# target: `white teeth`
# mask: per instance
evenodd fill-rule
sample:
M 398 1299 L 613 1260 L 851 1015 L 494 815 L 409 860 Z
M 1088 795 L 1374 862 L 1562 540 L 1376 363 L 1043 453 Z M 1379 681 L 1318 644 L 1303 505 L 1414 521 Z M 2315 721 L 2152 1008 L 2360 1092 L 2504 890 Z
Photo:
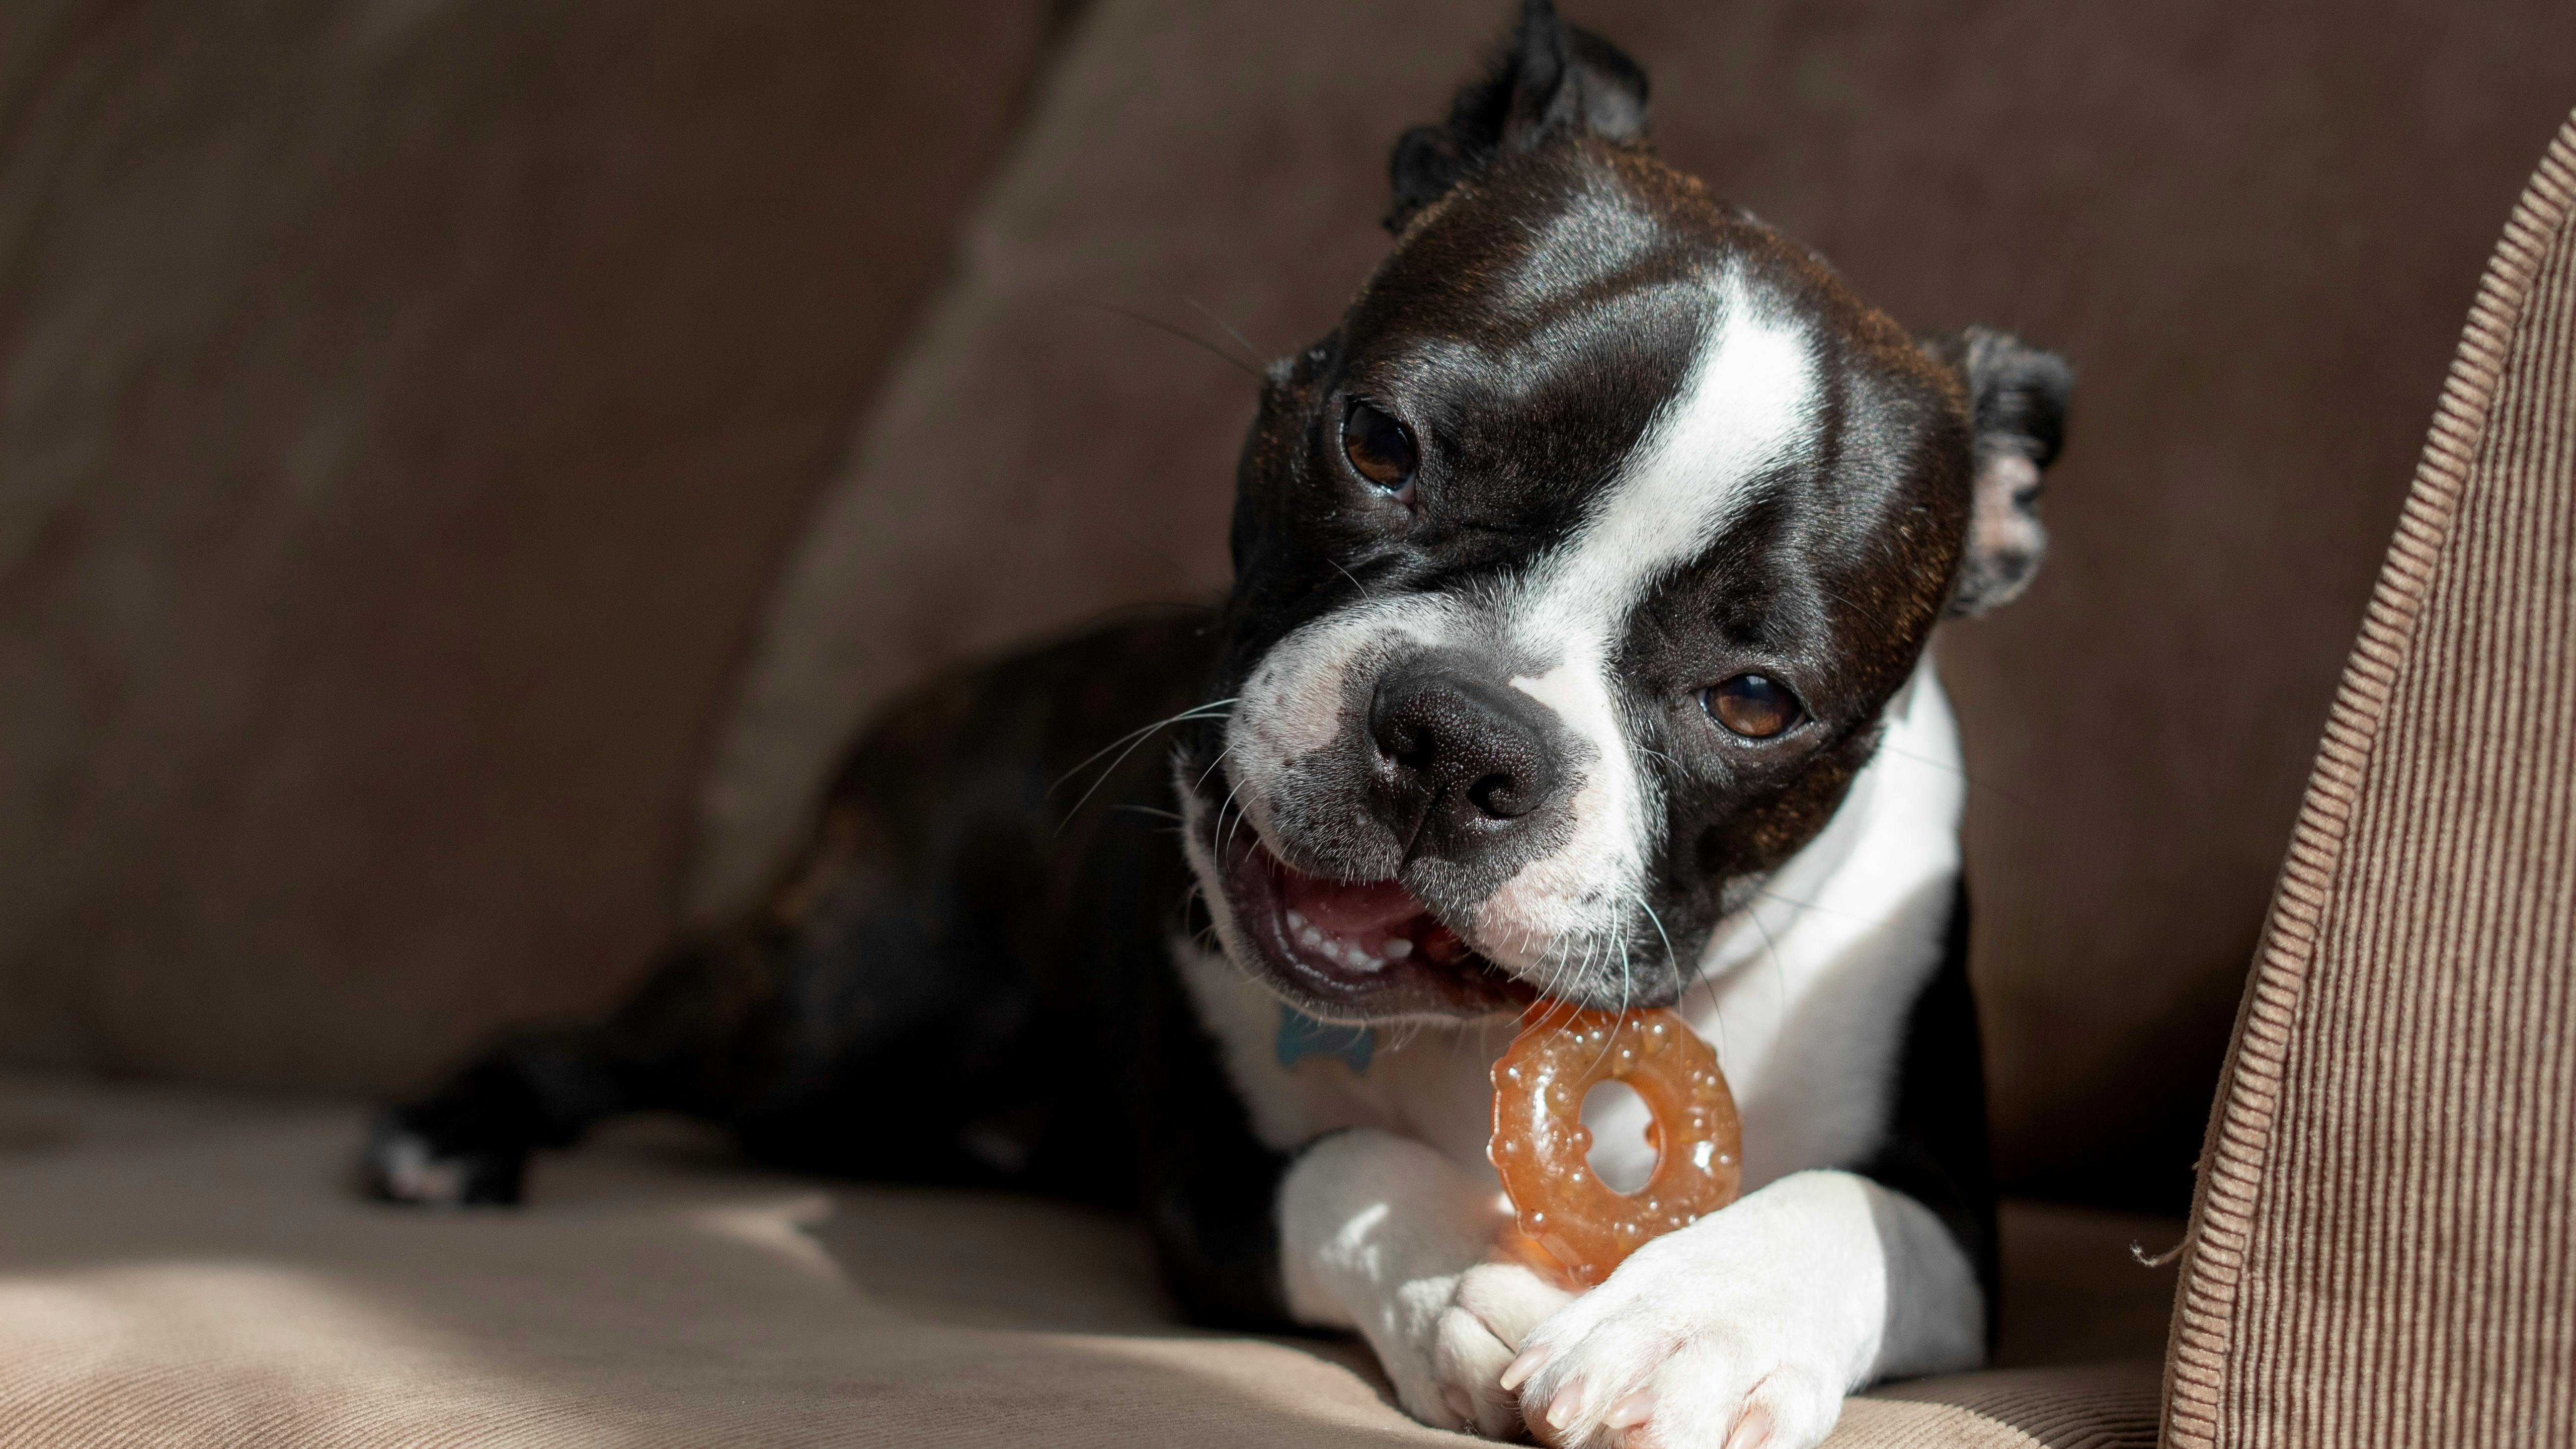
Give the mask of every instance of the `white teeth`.
M 1300 912 L 1291 910 L 1284 917 L 1291 937 L 1306 950 L 1347 969 L 1371 973 L 1383 969 L 1390 959 L 1401 959 L 1411 953 L 1413 945 L 1409 940 L 1391 939 L 1383 944 L 1383 956 L 1365 945 L 1326 933 Z

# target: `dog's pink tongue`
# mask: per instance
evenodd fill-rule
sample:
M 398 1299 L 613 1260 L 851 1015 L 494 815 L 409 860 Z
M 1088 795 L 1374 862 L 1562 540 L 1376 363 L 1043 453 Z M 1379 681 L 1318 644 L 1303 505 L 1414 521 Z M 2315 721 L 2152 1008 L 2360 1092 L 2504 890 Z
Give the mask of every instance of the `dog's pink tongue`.
M 1424 909 L 1400 884 L 1392 880 L 1359 884 L 1331 882 L 1292 871 L 1283 871 L 1284 906 L 1298 911 L 1321 930 L 1349 939 L 1389 930 L 1423 913 Z

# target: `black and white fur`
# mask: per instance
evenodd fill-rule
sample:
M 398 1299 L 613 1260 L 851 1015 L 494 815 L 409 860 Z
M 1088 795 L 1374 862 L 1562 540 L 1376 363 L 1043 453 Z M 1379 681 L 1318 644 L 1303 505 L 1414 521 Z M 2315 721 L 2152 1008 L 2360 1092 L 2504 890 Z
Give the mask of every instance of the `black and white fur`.
M 1352 1328 L 1372 1343 L 1406 1409 L 1427 1422 L 1566 1445 L 1801 1446 L 1821 1439 L 1854 1386 L 1981 1362 L 1994 1294 L 1993 1224 L 1958 841 L 1963 785 L 1956 730 L 1925 646 L 1938 622 L 2012 598 L 2039 561 L 2038 482 L 2057 450 L 2069 379 L 2063 363 L 1993 332 L 1922 344 L 1857 300 L 1819 259 L 1651 157 L 1643 77 L 1625 56 L 1531 0 L 1495 70 L 1395 152 L 1395 248 L 1326 339 L 1269 369 L 1238 479 L 1233 590 L 1218 614 L 1142 617 L 927 689 L 858 744 L 800 857 L 754 911 L 679 949 L 607 1020 L 518 1035 L 379 1125 L 366 1159 L 374 1190 L 403 1201 L 514 1201 L 528 1156 L 617 1111 L 678 1108 L 725 1122 L 766 1158 L 875 1177 L 1016 1186 L 1142 1207 L 1182 1304 L 1206 1322 Z M 1745 1197 L 1646 1248 L 1585 1294 L 1496 1251 L 1508 1214 L 1485 1156 L 1492 1062 L 1538 993 L 1610 1009 L 1675 1006 L 1716 1049 L 1743 1113 Z M 1589 1103 L 1605 1178 L 1639 1178 L 1650 1161 L 1635 1112 Z M 1366 1055 L 1285 1051 L 1282 1011 L 1371 1035 Z M 1740 686 L 1786 708 L 1750 735 L 1719 721 L 1714 700 Z M 1057 783 L 1098 777 L 1069 820 Z M 1179 747 L 1129 749 L 1169 724 Z

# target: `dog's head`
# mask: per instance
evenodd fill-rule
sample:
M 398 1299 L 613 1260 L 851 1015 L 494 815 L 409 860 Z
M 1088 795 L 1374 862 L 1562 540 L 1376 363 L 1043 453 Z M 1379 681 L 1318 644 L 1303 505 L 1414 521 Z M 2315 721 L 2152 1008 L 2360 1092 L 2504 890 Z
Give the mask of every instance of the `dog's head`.
M 1340 1020 L 1483 1013 L 1547 994 L 1603 1006 L 1670 1002 L 1709 934 L 1822 828 L 1875 748 L 1880 720 L 1943 616 L 1982 612 L 2019 593 L 2040 559 L 2039 476 L 2056 454 L 2070 377 L 2060 361 L 1992 332 L 1922 344 L 1859 299 L 1814 255 L 1655 160 L 1645 145 L 1645 78 L 1627 58 L 1533 0 L 1493 75 L 1459 93 L 1449 123 L 1408 132 L 1393 155 L 1395 248 L 1324 340 L 1270 366 L 1241 464 L 1221 689 L 1231 713 L 1185 739 L 1178 764 L 1191 856 L 1226 950 L 1306 1011 Z

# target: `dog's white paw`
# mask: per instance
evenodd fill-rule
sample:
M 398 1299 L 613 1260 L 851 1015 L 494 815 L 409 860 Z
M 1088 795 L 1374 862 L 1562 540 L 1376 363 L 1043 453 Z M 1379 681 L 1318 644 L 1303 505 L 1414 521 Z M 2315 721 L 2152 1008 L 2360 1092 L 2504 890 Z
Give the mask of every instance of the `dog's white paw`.
M 520 1199 L 525 1162 L 525 1152 L 509 1151 L 464 1152 L 443 1149 L 431 1136 L 407 1124 L 399 1113 L 388 1113 L 373 1125 L 358 1162 L 360 1184 L 365 1191 L 384 1201 L 422 1206 L 455 1207 L 517 1203 Z
M 388 1128 L 374 1134 L 364 1148 L 362 1164 L 372 1190 L 384 1200 L 424 1205 L 455 1206 L 463 1203 L 471 1166 L 462 1159 L 440 1155 L 427 1139 L 413 1132 Z
M 1571 1294 L 1518 1263 L 1491 1261 L 1454 1276 L 1407 1285 L 1424 1308 L 1410 1352 L 1380 1353 L 1404 1408 L 1416 1418 L 1437 1427 L 1466 1430 L 1494 1439 L 1515 1438 L 1523 1429 L 1516 1396 L 1500 1384 L 1504 1369 L 1514 1360 L 1531 1329 L 1569 1302 Z
M 1809 1171 L 1783 1179 L 1727 1209 L 1645 1246 L 1600 1285 L 1537 1325 L 1505 1375 L 1533 1435 L 1561 1449 L 1804 1449 L 1824 1439 L 1837 1420 L 1842 1396 L 1883 1370 L 1883 1349 L 1909 1365 L 1952 1367 L 1941 1358 L 1974 1360 L 1977 1301 L 1906 1267 L 1912 1233 L 1891 1235 L 1881 1228 L 1892 1196 L 1846 1173 Z M 1906 1304 L 1901 1344 L 1890 1340 L 1890 1285 L 1941 1301 Z M 1945 1321 L 1929 1338 L 1911 1326 L 1929 1312 Z M 1942 1348 L 1965 1332 L 1964 1350 Z
M 1497 1236 L 1511 1222 L 1508 1209 L 1489 1177 L 1481 1180 L 1419 1141 L 1368 1128 L 1328 1135 L 1308 1149 L 1291 1169 L 1280 1190 L 1282 1272 L 1290 1310 L 1304 1323 L 1354 1328 L 1369 1342 L 1406 1412 L 1429 1425 L 1507 1438 L 1520 1430 L 1516 1401 L 1499 1380 L 1531 1328 L 1569 1302 L 1570 1293 L 1518 1262 L 1493 1258 Z
M 1844 1388 L 1830 1365 L 1813 1362 L 1768 1340 L 1758 1319 L 1728 1321 L 1703 1313 L 1694 1324 L 1652 1304 L 1631 1301 L 1610 1312 L 1572 1316 L 1562 1332 L 1534 1338 L 1531 1351 L 1539 1356 L 1523 1378 L 1513 1374 L 1532 1435 L 1561 1449 L 1807 1449 L 1824 1438 L 1837 1420 Z

